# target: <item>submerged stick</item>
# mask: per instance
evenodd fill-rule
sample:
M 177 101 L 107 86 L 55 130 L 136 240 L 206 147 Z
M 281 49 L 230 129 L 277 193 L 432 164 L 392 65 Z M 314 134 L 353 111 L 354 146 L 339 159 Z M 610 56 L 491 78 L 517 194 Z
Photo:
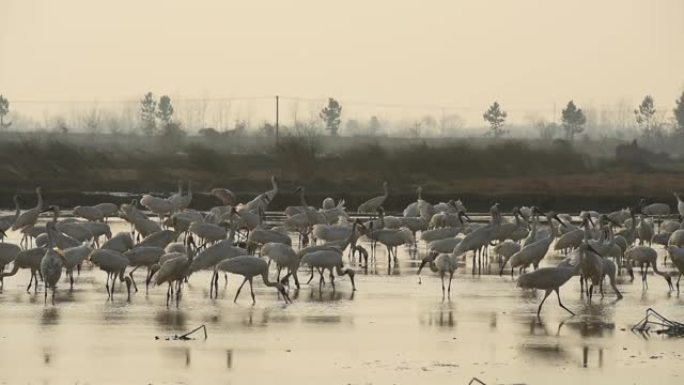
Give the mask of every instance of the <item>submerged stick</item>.
M 207 326 L 203 324 L 196 328 L 184 334 L 179 336 L 177 335 L 172 335 L 174 336 L 163 338 L 166 340 L 191 340 L 195 339 L 193 338 L 188 337 L 201 329 L 204 331 L 204 337 L 205 341 L 208 337 L 206 327 Z M 157 340 L 161 339 L 160 338 L 159 336 L 155 336 L 156 341 Z

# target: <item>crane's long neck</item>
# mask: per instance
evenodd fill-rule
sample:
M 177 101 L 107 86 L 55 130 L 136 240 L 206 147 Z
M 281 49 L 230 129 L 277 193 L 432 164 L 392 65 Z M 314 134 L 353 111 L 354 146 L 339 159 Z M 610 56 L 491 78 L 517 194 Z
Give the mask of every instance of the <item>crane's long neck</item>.
M 419 187 L 417 190 L 417 194 L 419 202 L 421 199 L 422 201 L 422 187 Z
M 274 176 L 272 176 L 271 179 L 272 186 L 272 190 L 275 194 L 278 190 L 278 185 L 276 180 Z
M 384 194 L 383 194 L 386 198 L 389 194 L 388 189 L 388 187 L 387 183 L 383 183 L 383 188 Z
M 308 207 L 308 203 L 307 205 L 305 198 L 305 194 L 304 189 L 301 189 L 300 192 L 300 202 L 303 207 Z
M 268 272 L 266 271 L 261 274 L 262 279 L 265 286 L 270 287 L 276 287 L 279 285 L 277 284 L 279 283 L 270 281 L 269 277 L 268 276 Z
M 234 221 L 231 214 L 229 221 L 230 230 L 228 239 L 231 244 L 234 242 L 235 234 L 236 230 L 235 229 Z
M 653 268 L 654 273 L 666 278 L 669 278 L 669 275 L 666 273 L 658 269 L 657 264 L 657 259 L 655 259 L 651 265 Z
M 42 192 L 39 188 L 39 190 L 37 190 L 37 203 L 36 208 L 40 211 L 42 210 L 43 206 L 43 201 Z
M 559 236 L 559 231 L 557 226 L 561 226 L 561 224 L 559 224 L 556 226 L 554 226 L 553 219 L 552 217 L 547 217 L 548 222 L 551 232 L 551 238 L 555 238 Z M 586 230 L 585 233 L 586 235 Z
M 48 240 L 47 241 L 47 249 L 50 250 L 54 247 L 54 242 L 53 231 L 52 227 L 49 226 L 46 231 Z
M 349 236 L 346 241 L 346 243 L 347 245 L 353 242 L 356 236 L 356 234 L 357 222 L 354 222 L 352 226 L 351 232 Z
M 188 188 L 187 195 L 188 197 L 192 197 L 192 183 L 190 180 L 188 183 Z
M 15 207 L 16 207 L 14 219 L 16 220 L 20 214 L 20 208 L 19 199 L 16 195 L 14 198 Z
M 3 277 L 14 276 L 18 272 L 19 268 L 19 263 L 17 263 L 16 260 L 11 271 L 5 273 L 5 272 L 0 273 L 0 277 L 5 278 Z

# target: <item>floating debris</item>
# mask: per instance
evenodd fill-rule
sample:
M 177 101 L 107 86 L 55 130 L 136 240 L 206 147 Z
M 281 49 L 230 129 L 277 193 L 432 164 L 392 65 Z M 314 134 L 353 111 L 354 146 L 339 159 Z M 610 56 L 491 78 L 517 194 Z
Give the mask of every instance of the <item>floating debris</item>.
M 673 321 L 668 319 L 651 308 L 646 309 L 646 316 L 631 328 L 632 332 L 639 332 L 641 335 L 646 336 L 652 331 L 658 334 L 663 334 L 670 336 L 684 337 L 684 323 Z
M 163 339 L 169 341 L 170 340 L 177 341 L 175 340 L 180 340 L 184 341 L 188 340 L 192 340 L 196 339 L 189 336 L 201 329 L 204 331 L 204 339 L 206 340 L 208 336 L 207 334 L 206 325 L 202 325 L 182 335 L 176 335 L 165 337 Z M 155 340 L 157 340 L 162 339 L 161 337 L 157 336 L 155 336 Z

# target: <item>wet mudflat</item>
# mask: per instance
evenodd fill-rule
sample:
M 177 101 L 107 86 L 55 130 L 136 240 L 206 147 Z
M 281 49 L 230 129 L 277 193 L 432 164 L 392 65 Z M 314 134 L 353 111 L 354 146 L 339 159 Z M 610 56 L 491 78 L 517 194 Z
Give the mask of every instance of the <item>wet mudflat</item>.
M 419 285 L 416 273 L 422 252 L 412 258 L 406 249 L 399 249 L 399 264 L 388 271 L 385 251 L 378 247 L 377 261 L 365 271 L 357 266 L 357 291 L 353 293 L 347 277 L 336 280 L 336 292 L 328 284 L 319 292 L 316 279 L 298 291 L 289 291 L 294 303 L 286 306 L 275 290 L 255 282 L 256 305 L 252 307 L 249 292 L 244 290 L 236 305 L 231 301 L 242 278 L 231 276 L 215 301 L 208 298 L 210 274 L 206 272 L 191 276 L 179 306 L 166 307 L 166 287 L 155 287 L 145 296 L 143 284 L 128 303 L 123 286 L 118 288 L 114 301 L 107 301 L 104 272 L 86 267 L 79 276 L 73 293 L 65 281 L 59 287 L 56 306 L 43 304 L 42 287 L 37 294 L 26 294 L 29 272 L 21 270 L 16 276 L 6 278 L 4 291 L 0 294 L 0 383 L 63 384 L 202 384 L 213 383 L 236 384 L 286 383 L 355 384 L 466 384 L 474 375 L 488 384 L 591 384 L 681 384 L 684 379 L 684 339 L 652 335 L 649 339 L 632 333 L 629 328 L 643 317 L 646 308 L 652 307 L 672 319 L 684 321 L 684 296 L 669 292 L 663 278 L 649 275 L 649 290 L 643 291 L 638 274 L 633 284 L 626 276 L 620 278 L 618 286 L 626 297 L 619 302 L 607 286 L 606 297 L 595 296 L 591 303 L 580 295 L 578 278 L 561 288 L 563 303 L 578 314 L 572 317 L 558 306 L 554 295 L 547 300 L 539 322 L 535 312 L 543 293 L 518 289 L 510 276 L 499 277 L 497 267 L 474 276 L 469 265 L 456 273 L 450 300 L 442 300 L 439 277 L 426 270 Z M 183 333 L 203 324 L 207 324 L 208 340 L 199 332 L 193 341 L 167 341 L 165 337 Z M 299 280 L 307 281 L 308 273 L 302 269 Z M 145 275 L 142 269 L 137 276 L 139 284 Z M 114 231 L 128 228 L 118 223 Z

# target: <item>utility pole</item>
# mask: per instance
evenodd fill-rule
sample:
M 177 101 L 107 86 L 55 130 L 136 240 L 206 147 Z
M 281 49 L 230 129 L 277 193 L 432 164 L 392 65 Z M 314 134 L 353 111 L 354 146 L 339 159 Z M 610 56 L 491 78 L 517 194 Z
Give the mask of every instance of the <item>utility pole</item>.
M 275 96 L 276 104 L 276 115 L 275 126 L 276 144 L 277 144 L 279 140 L 279 96 L 277 95 Z

